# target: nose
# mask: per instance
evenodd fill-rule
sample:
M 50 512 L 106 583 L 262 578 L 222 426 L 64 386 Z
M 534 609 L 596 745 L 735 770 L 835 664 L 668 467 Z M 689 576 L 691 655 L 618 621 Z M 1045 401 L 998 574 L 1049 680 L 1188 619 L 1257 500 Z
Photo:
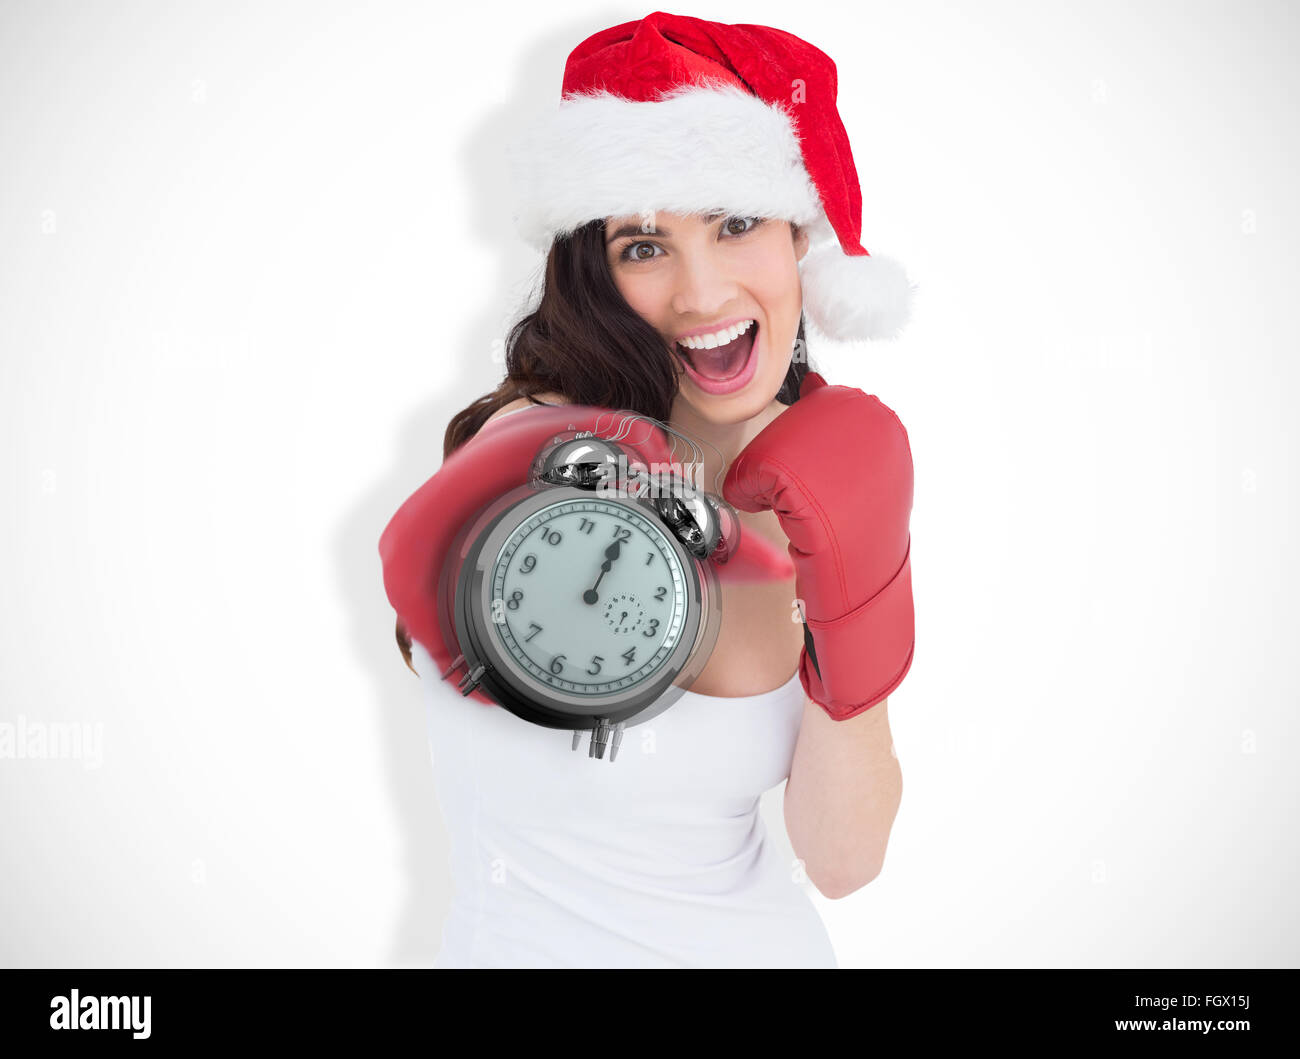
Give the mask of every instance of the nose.
M 678 252 L 671 308 L 681 317 L 702 318 L 716 318 L 723 307 L 735 300 L 739 287 L 734 277 L 726 270 L 725 263 L 706 250 L 693 249 Z

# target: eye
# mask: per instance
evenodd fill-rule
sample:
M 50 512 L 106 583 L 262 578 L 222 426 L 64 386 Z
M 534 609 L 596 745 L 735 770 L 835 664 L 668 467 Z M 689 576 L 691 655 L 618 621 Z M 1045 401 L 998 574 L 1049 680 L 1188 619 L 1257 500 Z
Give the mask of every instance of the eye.
M 634 262 L 652 260 L 658 254 L 654 254 L 647 256 L 637 256 L 632 253 L 638 246 L 647 246 L 656 250 L 660 249 L 657 244 L 646 242 L 635 242 L 630 244 L 620 252 L 619 259 L 622 261 Z
M 766 218 L 755 216 L 748 216 L 732 215 L 723 222 L 720 230 L 724 233 L 729 233 L 730 238 L 739 238 L 748 234 L 766 222 Z M 657 251 L 661 249 L 658 244 L 644 241 L 632 242 L 619 253 L 619 261 L 634 263 L 652 260 L 660 254 L 654 253 L 647 255 L 638 255 L 634 253 L 635 249 L 640 246 L 648 246 Z M 753 222 L 739 232 L 732 229 L 733 222 Z
M 735 221 L 750 221 L 754 222 L 748 227 L 738 232 L 731 232 L 733 237 L 738 237 L 749 233 L 764 223 L 765 218 L 755 216 L 751 217 L 732 216 L 725 221 L 722 227 L 722 231 L 731 231 L 730 225 Z

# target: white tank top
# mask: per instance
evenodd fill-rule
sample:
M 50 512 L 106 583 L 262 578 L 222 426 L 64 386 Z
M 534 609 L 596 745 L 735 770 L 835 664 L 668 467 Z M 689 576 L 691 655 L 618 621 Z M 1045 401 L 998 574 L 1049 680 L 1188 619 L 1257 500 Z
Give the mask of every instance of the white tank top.
M 589 758 L 587 732 L 574 751 L 571 732 L 540 727 L 460 694 L 453 681 L 441 681 L 429 654 L 413 643 L 413 663 L 421 676 L 437 792 L 450 843 L 454 892 L 436 968 L 777 968 L 835 968 L 835 955 L 822 921 L 804 887 L 769 840 L 759 808 L 760 794 L 787 779 L 805 700 L 797 672 L 781 687 L 761 695 L 726 698 L 688 692 L 656 718 L 625 729 L 616 760 Z

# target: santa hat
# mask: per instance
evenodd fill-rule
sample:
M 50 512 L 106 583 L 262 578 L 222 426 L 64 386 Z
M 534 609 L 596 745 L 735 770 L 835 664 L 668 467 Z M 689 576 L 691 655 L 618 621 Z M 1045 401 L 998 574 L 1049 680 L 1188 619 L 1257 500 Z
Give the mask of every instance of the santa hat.
M 594 219 L 615 216 L 650 216 L 656 211 L 699 214 L 716 210 L 784 219 L 807 230 L 811 245 L 799 264 L 806 316 L 823 335 L 842 341 L 895 337 L 909 319 L 913 287 L 898 261 L 869 253 L 861 246 L 861 192 L 847 134 L 837 112 L 837 69 L 828 55 L 790 33 L 759 25 L 726 25 L 657 11 L 643 18 L 593 34 L 574 49 L 566 64 L 559 108 L 530 123 L 523 137 L 507 147 L 515 189 L 514 217 L 523 239 L 541 251 Z

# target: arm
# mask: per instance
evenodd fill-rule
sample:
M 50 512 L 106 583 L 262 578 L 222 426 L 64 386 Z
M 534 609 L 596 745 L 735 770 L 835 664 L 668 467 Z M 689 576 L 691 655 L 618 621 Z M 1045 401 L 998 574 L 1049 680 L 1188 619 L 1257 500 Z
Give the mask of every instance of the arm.
M 901 770 L 894 751 L 887 713 L 888 699 L 851 718 L 835 722 L 817 702 L 806 698 L 797 742 L 783 804 L 785 822 L 795 853 L 803 860 L 807 876 L 824 896 L 834 899 L 845 897 L 872 881 L 881 870 L 892 825 L 901 800 L 902 784 Z
M 788 833 L 810 879 L 828 897 L 844 897 L 878 875 L 901 796 L 901 772 L 892 750 L 886 703 L 911 667 L 914 644 L 909 525 L 913 480 L 910 446 L 903 423 L 877 398 L 852 387 L 828 386 L 818 373 L 807 374 L 797 400 L 758 434 L 731 464 L 724 488 L 726 498 L 742 511 L 775 510 L 789 542 L 800 613 L 805 625 L 799 672 L 806 699 L 783 806 Z

